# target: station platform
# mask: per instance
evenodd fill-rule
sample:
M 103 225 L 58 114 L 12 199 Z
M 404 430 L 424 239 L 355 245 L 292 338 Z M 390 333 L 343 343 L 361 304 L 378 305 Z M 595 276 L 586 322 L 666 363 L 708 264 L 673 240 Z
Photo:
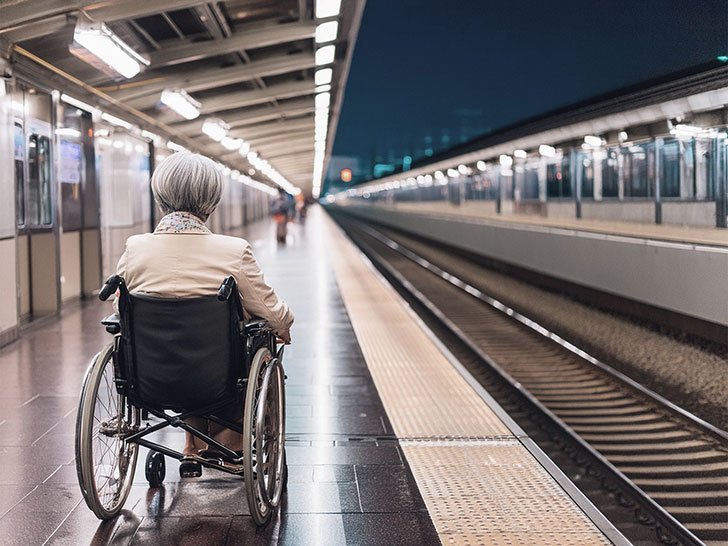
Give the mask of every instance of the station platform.
M 384 204 L 378 203 L 374 206 L 397 211 L 427 214 L 438 214 L 520 225 L 581 231 L 628 237 L 666 241 L 689 244 L 728 247 L 728 230 L 715 227 L 706 227 L 665 223 L 660 224 L 609 219 L 544 216 L 537 214 L 496 213 L 494 201 L 464 201 L 459 206 L 446 201 Z
M 98 322 L 111 307 L 94 300 L 65 307 L 59 320 L 30 330 L 0 353 L 0 543 L 16 545 L 150 544 L 159 545 L 315 544 L 402 545 L 457 544 L 623 544 L 619 535 L 487 395 L 472 382 L 320 207 L 313 207 L 305 225 L 292 224 L 287 245 L 277 247 L 272 223 L 255 223 L 243 234 L 251 243 L 268 281 L 294 309 L 293 344 L 285 350 L 289 489 L 280 513 L 264 529 L 257 529 L 248 513 L 241 480 L 207 470 L 200 479 L 179 479 L 176 461 L 168 461 L 165 486 L 149 490 L 139 462 L 134 487 L 120 518 L 101 524 L 84 504 L 77 482 L 74 455 L 75 410 L 84 372 L 91 358 L 110 339 Z M 182 434 L 170 431 L 167 441 L 182 443 Z

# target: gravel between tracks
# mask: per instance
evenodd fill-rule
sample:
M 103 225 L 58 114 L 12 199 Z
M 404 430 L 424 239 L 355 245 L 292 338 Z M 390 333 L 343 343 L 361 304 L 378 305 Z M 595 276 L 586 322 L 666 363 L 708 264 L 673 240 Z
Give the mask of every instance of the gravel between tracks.
M 720 428 L 728 431 L 728 359 L 632 322 L 626 319 L 588 306 L 563 295 L 554 293 L 472 263 L 458 254 L 437 248 L 397 232 L 379 228 L 384 233 L 435 264 L 526 315 L 610 365 Z

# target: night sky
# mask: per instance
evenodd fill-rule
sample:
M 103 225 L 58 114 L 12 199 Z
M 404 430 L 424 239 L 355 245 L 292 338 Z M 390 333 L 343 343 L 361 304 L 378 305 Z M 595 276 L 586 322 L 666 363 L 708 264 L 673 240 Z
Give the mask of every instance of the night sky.
M 376 151 L 380 162 L 405 153 L 424 156 L 425 136 L 432 136 L 435 151 L 510 123 L 608 91 L 713 60 L 716 56 L 728 54 L 728 0 L 627 0 L 615 1 L 581 0 L 538 1 L 438 0 L 368 0 L 354 53 L 333 154 L 359 156 L 366 165 Z

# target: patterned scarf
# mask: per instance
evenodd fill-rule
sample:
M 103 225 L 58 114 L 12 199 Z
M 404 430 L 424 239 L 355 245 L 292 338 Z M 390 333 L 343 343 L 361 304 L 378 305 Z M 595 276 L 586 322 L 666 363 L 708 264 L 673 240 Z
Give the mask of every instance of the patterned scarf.
M 163 217 L 158 224 L 154 233 L 212 233 L 201 219 L 191 213 L 183 211 L 175 211 Z

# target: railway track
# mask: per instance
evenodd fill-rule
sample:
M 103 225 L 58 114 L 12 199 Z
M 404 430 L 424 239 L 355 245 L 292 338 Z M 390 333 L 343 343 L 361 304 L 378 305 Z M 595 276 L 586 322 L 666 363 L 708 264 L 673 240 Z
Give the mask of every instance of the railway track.
M 453 335 L 479 357 L 480 365 L 496 373 L 525 398 L 530 408 L 521 412 L 533 415 L 534 409 L 565 433 L 572 444 L 576 443 L 584 466 L 601 475 L 603 482 L 619 489 L 618 498 L 628 497 L 637 507 L 634 511 L 637 520 L 653 528 L 655 542 L 728 546 L 728 434 L 669 402 L 522 315 L 446 271 L 449 257 L 446 251 L 433 249 L 426 260 L 398 242 L 396 234 L 378 231 L 349 217 L 336 214 L 336 219 L 383 273 L 423 306 Z

